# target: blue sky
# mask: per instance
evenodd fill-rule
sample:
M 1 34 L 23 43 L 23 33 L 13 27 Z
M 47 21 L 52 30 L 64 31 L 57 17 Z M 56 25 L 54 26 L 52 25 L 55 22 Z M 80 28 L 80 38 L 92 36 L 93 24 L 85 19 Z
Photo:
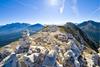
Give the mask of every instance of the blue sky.
M 65 23 L 70 21 L 75 23 L 79 23 L 83 21 L 89 20 L 100 21 L 100 0 L 0 0 L 0 22 L 1 26 L 3 24 L 8 24 L 13 22 L 14 24 L 14 22 L 29 23 L 33 24 L 37 23 L 46 24 L 65 24 Z

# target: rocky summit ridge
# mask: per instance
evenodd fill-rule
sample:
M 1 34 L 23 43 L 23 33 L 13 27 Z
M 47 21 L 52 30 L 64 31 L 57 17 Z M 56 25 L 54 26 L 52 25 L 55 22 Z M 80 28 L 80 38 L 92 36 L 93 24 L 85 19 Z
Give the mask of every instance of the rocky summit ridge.
M 45 28 L 35 34 L 30 36 L 30 35 L 28 31 L 29 30 L 23 31 L 21 40 L 19 38 L 18 44 L 14 50 L 11 46 L 12 45 L 8 45 L 4 47 L 6 49 L 3 49 L 0 53 L 0 67 L 100 67 L 100 55 L 95 48 L 91 47 L 90 43 L 86 43 L 88 42 L 87 39 L 83 38 L 83 36 L 81 36 L 80 32 L 77 31 L 73 29 L 73 26 L 72 28 L 68 27 L 70 25 L 66 24 L 69 25 L 65 28 L 64 26 L 48 25 L 44 27 Z M 78 33 L 76 38 L 74 33 L 74 31 L 77 33 Z

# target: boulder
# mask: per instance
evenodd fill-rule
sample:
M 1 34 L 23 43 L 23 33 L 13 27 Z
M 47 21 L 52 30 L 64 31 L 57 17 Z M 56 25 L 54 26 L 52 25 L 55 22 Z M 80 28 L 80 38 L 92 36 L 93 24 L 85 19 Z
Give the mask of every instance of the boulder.
M 57 53 L 53 50 L 51 50 L 47 55 L 44 60 L 43 62 L 43 66 L 50 67 L 55 67 L 56 63 Z
M 4 67 L 20 67 L 20 65 L 18 61 L 18 59 L 16 55 L 17 54 L 12 54 L 8 60 L 7 60 L 3 66 Z

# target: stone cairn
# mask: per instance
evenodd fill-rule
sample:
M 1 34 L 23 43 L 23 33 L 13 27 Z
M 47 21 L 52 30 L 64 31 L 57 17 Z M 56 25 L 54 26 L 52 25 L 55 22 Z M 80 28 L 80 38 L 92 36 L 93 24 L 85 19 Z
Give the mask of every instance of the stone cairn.
M 22 32 L 22 38 L 18 41 L 20 41 L 19 44 L 19 45 L 16 49 L 16 53 L 21 53 L 28 52 L 31 42 L 30 38 L 29 34 L 30 35 L 28 30 L 26 30 Z

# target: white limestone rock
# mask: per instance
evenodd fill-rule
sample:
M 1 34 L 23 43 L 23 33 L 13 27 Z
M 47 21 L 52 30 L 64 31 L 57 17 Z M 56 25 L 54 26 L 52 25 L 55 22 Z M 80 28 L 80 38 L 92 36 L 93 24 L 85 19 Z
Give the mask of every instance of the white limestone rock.
M 51 50 L 49 53 L 49 55 L 48 53 L 43 62 L 43 66 L 50 67 L 55 67 L 56 62 L 57 54 L 54 50 Z

